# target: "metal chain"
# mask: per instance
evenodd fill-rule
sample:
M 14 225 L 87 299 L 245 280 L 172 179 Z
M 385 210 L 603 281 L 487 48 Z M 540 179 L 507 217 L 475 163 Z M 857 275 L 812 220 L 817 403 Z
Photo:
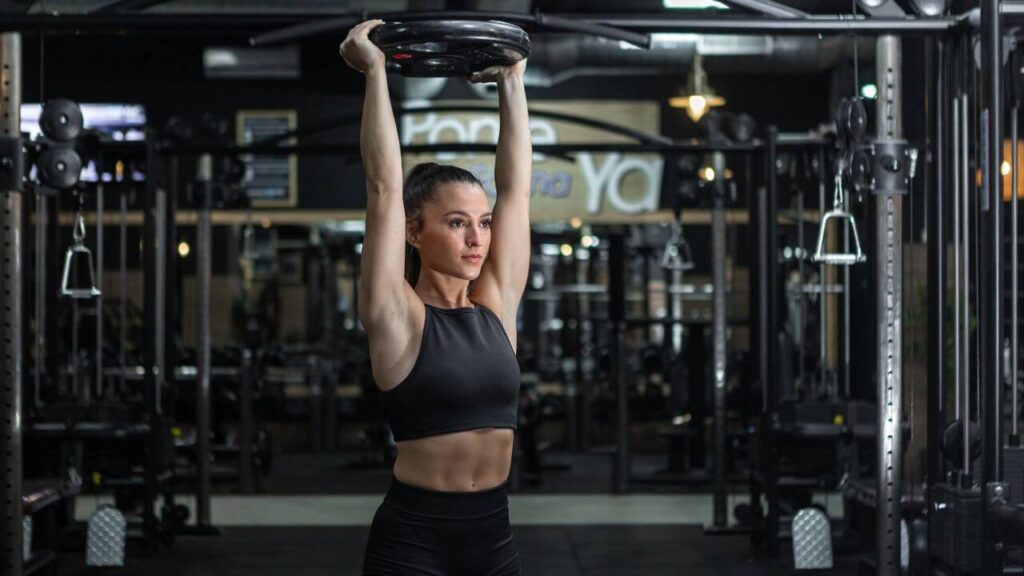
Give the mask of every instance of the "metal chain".
M 842 181 L 843 181 L 842 175 L 837 171 L 835 178 L 834 206 L 834 210 L 838 211 L 842 211 L 844 204 L 844 194 Z
M 84 242 L 86 231 L 83 213 L 80 211 L 76 213 L 75 222 L 73 233 L 73 239 L 76 246 L 81 246 Z

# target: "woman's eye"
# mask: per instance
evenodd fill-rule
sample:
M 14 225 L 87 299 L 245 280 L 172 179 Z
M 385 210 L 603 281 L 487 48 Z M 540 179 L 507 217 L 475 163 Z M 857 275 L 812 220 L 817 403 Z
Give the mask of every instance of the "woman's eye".
M 484 228 L 490 228 L 493 221 L 489 220 L 483 220 L 480 225 Z
M 464 222 L 463 221 L 459 219 L 455 219 L 455 220 L 450 221 L 449 226 L 453 228 L 458 228 L 463 226 Z

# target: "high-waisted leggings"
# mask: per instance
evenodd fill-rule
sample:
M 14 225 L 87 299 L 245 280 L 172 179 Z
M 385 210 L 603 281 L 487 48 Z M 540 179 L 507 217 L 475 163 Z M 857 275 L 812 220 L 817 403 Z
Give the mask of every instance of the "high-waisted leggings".
M 432 576 L 518 576 L 520 572 L 518 552 L 509 521 L 507 483 L 490 489 L 474 492 L 442 492 L 410 485 L 393 478 L 388 492 L 373 519 L 363 565 L 363 576 L 419 575 Z

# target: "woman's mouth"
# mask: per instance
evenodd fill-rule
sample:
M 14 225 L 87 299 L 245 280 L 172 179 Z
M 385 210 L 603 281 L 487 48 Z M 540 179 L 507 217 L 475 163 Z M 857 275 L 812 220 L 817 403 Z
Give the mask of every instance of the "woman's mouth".
M 480 255 L 463 255 L 462 259 L 475 264 L 480 262 L 482 258 Z

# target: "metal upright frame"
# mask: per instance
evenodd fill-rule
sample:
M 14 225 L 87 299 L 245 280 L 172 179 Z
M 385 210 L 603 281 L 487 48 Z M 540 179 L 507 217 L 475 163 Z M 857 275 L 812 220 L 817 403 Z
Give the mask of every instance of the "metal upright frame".
M 210 526 L 211 522 L 210 498 L 211 484 L 210 450 L 211 406 L 211 337 L 210 314 L 212 242 L 211 214 L 212 200 L 213 158 L 208 155 L 201 155 L 197 162 L 197 176 L 193 191 L 197 201 L 196 244 L 196 306 L 195 310 L 196 334 L 196 362 L 197 368 L 196 391 L 196 442 L 197 498 L 196 521 L 200 527 Z
M 0 191 L 0 424 L 0 488 L 4 513 L 0 515 L 0 534 L 0 571 L 9 576 L 19 576 L 23 573 L 22 512 L 22 435 L 23 339 L 22 274 L 23 195 L 16 191 Z M 0 137 L 18 137 L 20 132 L 21 78 L 21 38 L 19 33 L 2 33 L 0 37 L 0 109 L 3 113 Z
M 726 396 L 728 355 L 726 298 L 727 227 L 725 213 L 726 192 L 723 181 L 720 176 L 714 183 L 711 229 L 712 282 L 713 286 L 712 305 L 713 315 L 712 334 L 713 430 L 712 437 L 714 490 L 713 495 L 713 527 L 724 528 L 728 523 L 727 496 L 728 487 L 726 454 L 727 450 L 726 425 Z M 725 173 L 724 153 L 716 152 L 712 154 L 714 174 L 720 175 Z
M 878 561 L 876 574 L 898 576 L 900 568 L 900 518 L 902 471 L 902 255 L 902 196 L 897 193 L 875 191 L 875 268 L 877 276 L 875 301 L 877 329 L 876 333 L 878 388 L 878 418 L 876 540 Z M 901 46 L 896 36 L 882 36 L 877 39 L 876 62 L 878 91 L 877 135 L 879 139 L 900 139 L 903 135 L 901 99 L 902 95 Z
M 617 230 L 610 234 L 609 257 L 609 304 L 611 368 L 610 382 L 616 398 L 615 436 L 616 442 L 613 471 L 613 492 L 619 494 L 629 493 L 630 488 L 629 417 L 629 385 L 625 358 L 626 352 L 625 332 L 626 328 L 626 263 L 627 255 L 626 238 L 623 231 Z
M 758 433 L 761 463 L 760 470 L 756 470 L 751 486 L 751 503 L 755 510 L 759 510 L 762 489 L 768 508 L 763 519 L 762 544 L 768 556 L 778 555 L 780 520 L 775 426 L 778 409 L 778 373 L 779 293 L 777 265 L 778 243 L 776 228 L 778 213 L 778 188 L 775 168 L 777 157 L 778 131 L 773 125 L 766 128 L 765 165 L 766 181 L 754 204 L 756 213 L 755 226 L 757 253 L 756 311 L 756 329 L 754 341 L 758 366 L 757 372 L 762 391 L 762 415 Z
M 163 283 L 166 253 L 165 240 L 165 224 L 167 192 L 156 169 L 158 157 L 152 144 L 147 144 L 147 171 L 146 192 L 143 197 L 144 224 L 143 229 L 143 288 L 144 294 L 143 361 L 144 370 L 143 387 L 144 421 L 149 429 L 143 475 L 144 495 L 142 517 L 146 551 L 153 553 L 158 550 L 161 526 L 155 508 L 159 494 L 164 462 L 164 415 L 162 400 L 166 375 L 164 368 L 163 332 L 165 327 L 165 311 L 161 308 L 166 287 Z M 150 142 L 157 135 L 150 130 L 146 140 Z
M 1002 176 L 1000 171 L 1002 159 L 1002 70 L 1002 17 L 1000 0 L 983 0 L 981 5 L 982 85 L 983 112 L 980 163 L 982 170 L 982 249 L 980 253 L 981 284 L 978 291 L 981 298 L 979 329 L 980 345 L 979 384 L 981 388 L 982 466 L 981 474 L 982 502 L 988 503 L 996 496 L 994 485 L 1003 481 L 1002 467 L 1003 447 L 1003 415 L 1000 400 L 1003 385 L 1001 300 L 1002 294 Z M 1003 574 L 1003 536 L 994 531 L 990 523 L 982 521 L 981 555 L 983 572 L 988 575 Z
M 945 319 L 947 271 L 946 200 L 947 153 L 946 120 L 948 113 L 946 64 L 948 57 L 947 48 L 933 39 L 928 46 L 929 62 L 926 72 L 933 81 L 925 84 L 934 86 L 934 93 L 927 96 L 926 111 L 930 114 L 934 127 L 928 131 L 931 155 L 934 160 L 930 170 L 924 170 L 924 189 L 929 198 L 927 205 L 928 294 L 928 344 L 927 409 L 929 417 L 927 423 L 927 454 L 926 497 L 929 511 L 934 507 L 934 485 L 944 479 L 944 469 L 941 453 L 930 445 L 938 441 L 946 415 L 945 401 L 946 391 L 945 363 L 947 358 L 945 341 L 947 333 Z M 934 538 L 935 526 L 933 522 L 928 522 L 929 542 Z

